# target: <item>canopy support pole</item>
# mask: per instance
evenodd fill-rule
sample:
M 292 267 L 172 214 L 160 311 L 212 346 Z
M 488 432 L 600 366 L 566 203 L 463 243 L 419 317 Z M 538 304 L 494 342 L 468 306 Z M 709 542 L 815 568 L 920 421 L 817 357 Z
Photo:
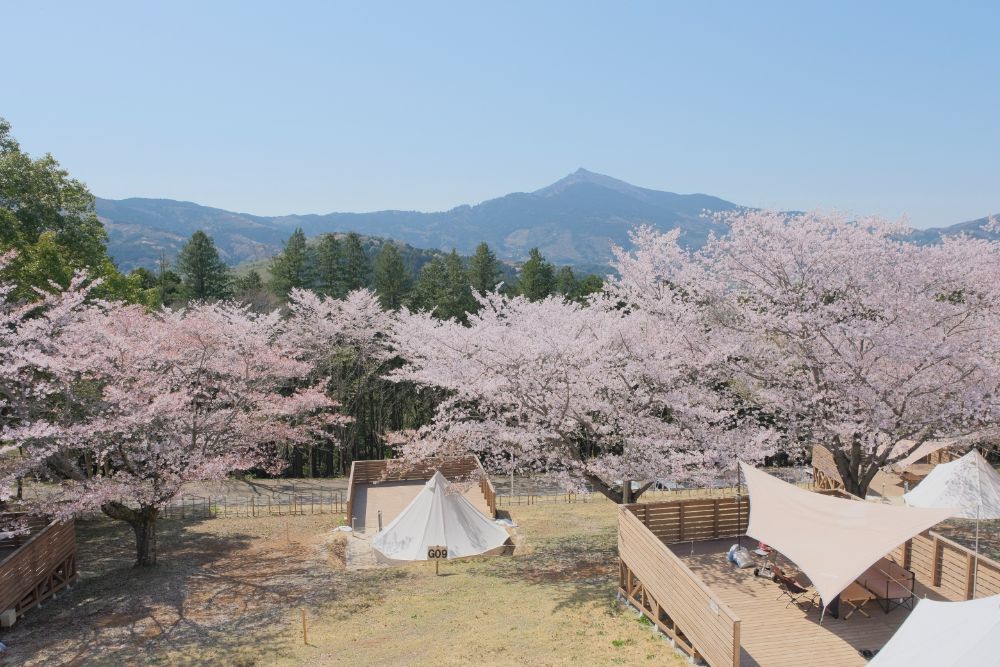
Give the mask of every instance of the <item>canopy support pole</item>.
M 980 524 L 981 504 L 977 508 L 977 510 L 975 544 L 975 552 L 974 561 L 973 578 L 972 599 L 975 599 L 977 586 L 978 574 L 979 537 Z
M 742 477 L 739 459 L 737 459 L 737 507 L 738 511 L 737 534 L 737 543 L 738 547 L 742 548 L 742 508 L 741 485 L 741 481 Z

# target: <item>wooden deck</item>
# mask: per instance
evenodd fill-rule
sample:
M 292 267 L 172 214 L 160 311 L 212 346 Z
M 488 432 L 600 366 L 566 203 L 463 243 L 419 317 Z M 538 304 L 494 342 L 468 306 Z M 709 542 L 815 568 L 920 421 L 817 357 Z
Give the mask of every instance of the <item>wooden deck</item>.
M 740 618 L 740 665 L 770 667 L 796 666 L 837 667 L 864 666 L 868 661 L 859 654 L 860 649 L 877 649 L 884 645 L 910 613 L 908 609 L 898 608 L 886 614 L 873 603 L 865 607 L 871 617 L 867 618 L 857 612 L 845 621 L 846 606 L 842 605 L 841 618 L 825 617 L 820 625 L 820 610 L 815 607 L 806 611 L 793 605 L 786 608 L 786 600 L 777 601 L 780 592 L 775 582 L 753 575 L 753 568 L 737 569 L 727 562 L 725 555 L 734 538 L 700 542 L 690 543 L 671 544 L 670 548 L 709 588 L 727 606 Z M 918 597 L 941 598 L 918 585 Z M 779 564 L 791 572 L 795 567 L 779 557 Z M 753 544 L 746 537 L 743 544 Z

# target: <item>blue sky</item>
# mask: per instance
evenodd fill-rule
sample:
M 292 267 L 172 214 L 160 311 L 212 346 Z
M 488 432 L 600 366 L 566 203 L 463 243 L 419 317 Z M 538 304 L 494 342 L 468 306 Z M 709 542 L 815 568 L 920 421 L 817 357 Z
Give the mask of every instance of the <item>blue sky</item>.
M 915 226 L 953 223 L 1000 211 L 1000 3 L 826 3 L 508 2 L 498 3 L 3 2 L 1 114 L 9 120 L 26 151 L 51 152 L 99 197 L 171 197 L 257 214 L 404 209 L 437 210 L 549 184 L 580 166 L 652 188 L 714 194 L 745 205 L 909 216 Z

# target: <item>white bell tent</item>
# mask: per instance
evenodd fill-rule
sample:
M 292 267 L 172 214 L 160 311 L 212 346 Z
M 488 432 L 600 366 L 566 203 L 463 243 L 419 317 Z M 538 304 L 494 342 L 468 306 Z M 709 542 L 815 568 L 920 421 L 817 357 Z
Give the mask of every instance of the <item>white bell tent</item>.
M 976 520 L 976 561 L 974 579 L 978 576 L 979 520 L 1000 519 L 1000 474 L 974 449 L 957 460 L 937 465 L 916 488 L 903 496 L 905 503 L 910 506 L 923 508 L 950 507 L 955 509 L 953 516 L 961 518 Z
M 1000 659 L 1000 595 L 975 600 L 944 602 L 927 599 L 920 600 L 912 612 L 889 641 L 869 663 L 869 667 L 914 667 L 920 665 L 933 665 L 937 667 L 960 666 L 996 665 Z
M 1000 474 L 974 449 L 957 460 L 937 465 L 914 489 L 903 496 L 906 504 L 915 507 L 949 507 L 957 509 L 954 516 L 969 519 L 1000 519 Z
M 404 561 L 427 560 L 427 548 L 443 546 L 448 549 L 448 559 L 477 555 L 493 550 L 503 545 L 509 539 L 506 530 L 485 516 L 461 494 L 453 490 L 449 491 L 450 483 L 440 472 L 436 472 L 416 497 L 385 529 L 373 538 L 372 547 L 387 559 Z

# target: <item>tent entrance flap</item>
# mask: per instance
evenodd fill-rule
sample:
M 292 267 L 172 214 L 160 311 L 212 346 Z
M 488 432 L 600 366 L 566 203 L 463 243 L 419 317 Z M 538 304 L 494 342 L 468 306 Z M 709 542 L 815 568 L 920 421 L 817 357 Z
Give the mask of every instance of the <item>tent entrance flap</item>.
M 953 509 L 921 509 L 833 497 L 811 492 L 783 481 L 744 463 L 740 463 L 748 489 L 750 511 L 747 535 L 770 545 L 798 566 L 810 579 L 826 605 L 874 563 L 915 535 L 948 518 Z

